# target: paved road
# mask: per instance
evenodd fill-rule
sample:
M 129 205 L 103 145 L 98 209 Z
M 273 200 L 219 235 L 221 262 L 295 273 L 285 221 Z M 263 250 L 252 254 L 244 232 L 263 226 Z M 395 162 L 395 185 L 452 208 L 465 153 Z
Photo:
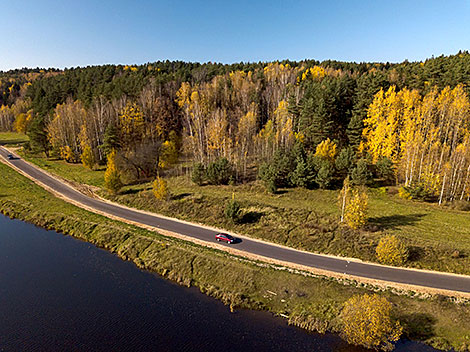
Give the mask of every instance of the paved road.
M 236 249 L 262 256 L 334 272 L 352 275 L 366 278 L 433 288 L 464 292 L 470 293 L 470 276 L 466 277 L 437 273 L 385 267 L 368 263 L 352 261 L 297 251 L 293 249 L 268 244 L 244 238 L 242 242 L 232 245 Z M 0 156 L 21 170 L 64 196 L 89 207 L 108 214 L 146 225 L 174 232 L 213 243 L 216 232 L 196 225 L 187 224 L 153 215 L 147 214 L 121 207 L 119 205 L 111 204 L 87 196 L 58 181 L 19 158 L 8 160 L 7 156 L 9 152 L 0 146 Z

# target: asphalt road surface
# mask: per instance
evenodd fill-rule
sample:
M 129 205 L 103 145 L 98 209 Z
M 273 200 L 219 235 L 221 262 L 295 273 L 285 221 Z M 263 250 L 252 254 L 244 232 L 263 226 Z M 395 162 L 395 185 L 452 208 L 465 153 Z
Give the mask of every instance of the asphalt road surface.
M 313 254 L 243 238 L 241 242 L 229 245 L 239 250 L 258 255 L 284 261 L 343 274 L 398 283 L 470 293 L 470 276 L 463 276 L 449 275 L 442 273 L 420 271 L 386 267 L 378 265 Z M 7 156 L 9 152 L 0 146 L 0 157 L 20 169 L 31 177 L 41 182 L 62 195 L 86 206 L 111 215 L 157 228 L 170 231 L 209 242 L 215 241 L 215 231 L 198 226 L 143 213 L 125 208 L 86 196 L 34 167 L 20 158 L 8 160 Z

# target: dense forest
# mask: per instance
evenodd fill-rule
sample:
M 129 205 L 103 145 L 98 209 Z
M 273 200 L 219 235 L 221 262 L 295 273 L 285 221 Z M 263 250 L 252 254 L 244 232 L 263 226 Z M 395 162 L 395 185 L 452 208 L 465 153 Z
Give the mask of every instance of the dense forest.
M 405 197 L 437 201 L 470 200 L 470 53 L 461 51 L 456 55 L 431 58 L 422 62 L 382 63 L 356 63 L 332 61 L 316 61 L 224 64 L 212 63 L 158 62 L 137 66 L 109 65 L 59 70 L 26 69 L 0 72 L 0 130 L 26 133 L 30 138 L 29 150 L 93 168 L 108 163 L 128 182 L 154 179 L 179 163 L 192 168 L 194 183 L 244 183 L 259 177 L 270 191 L 275 192 L 279 187 L 338 188 L 348 175 L 354 184 L 401 184 Z

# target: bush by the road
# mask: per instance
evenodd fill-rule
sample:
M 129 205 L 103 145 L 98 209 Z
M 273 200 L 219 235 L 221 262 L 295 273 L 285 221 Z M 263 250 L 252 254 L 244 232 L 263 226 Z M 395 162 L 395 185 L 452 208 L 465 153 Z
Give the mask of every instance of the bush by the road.
M 376 252 L 378 260 L 383 264 L 394 265 L 398 266 L 402 265 L 407 261 L 408 257 L 408 250 L 404 243 L 400 239 L 393 235 L 391 235 L 382 238 L 376 248 Z

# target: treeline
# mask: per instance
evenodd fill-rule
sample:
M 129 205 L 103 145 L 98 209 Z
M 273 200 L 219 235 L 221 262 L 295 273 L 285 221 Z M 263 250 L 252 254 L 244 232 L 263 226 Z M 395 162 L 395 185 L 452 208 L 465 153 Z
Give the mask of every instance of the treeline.
M 117 167 L 131 179 L 149 179 L 171 166 L 181 157 L 197 163 L 198 183 L 219 179 L 241 182 L 259 176 L 272 191 L 285 186 L 328 187 L 340 184 L 348 174 L 354 183 L 367 183 L 374 175 L 386 183 L 403 182 L 409 195 L 442 200 L 468 199 L 469 158 L 468 153 L 468 92 L 470 80 L 470 53 L 461 52 L 456 55 L 429 59 L 423 62 L 383 63 L 348 63 L 332 61 L 319 62 L 315 61 L 235 64 L 160 62 L 136 66 L 109 65 L 68 69 L 62 71 L 20 70 L 0 73 L 1 102 L 0 115 L 0 129 L 24 132 L 30 136 L 31 149 L 92 167 L 106 163 L 108 153 L 115 151 Z M 213 171 L 221 168 L 225 176 L 217 178 Z

